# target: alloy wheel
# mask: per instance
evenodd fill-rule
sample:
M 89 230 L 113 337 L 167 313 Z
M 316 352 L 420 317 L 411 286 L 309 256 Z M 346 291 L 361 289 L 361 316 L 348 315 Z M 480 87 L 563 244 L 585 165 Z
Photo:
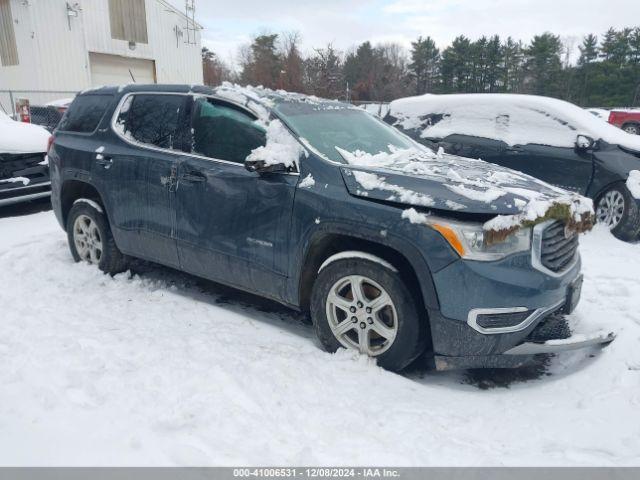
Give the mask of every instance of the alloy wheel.
M 382 286 L 368 277 L 357 275 L 351 275 L 342 278 L 335 283 L 330 290 L 326 300 L 326 313 L 330 328 L 335 337 L 344 347 L 355 349 L 370 356 L 376 356 L 382 354 L 390 348 L 396 337 L 398 329 L 398 322 L 397 311 L 391 297 Z
M 596 213 L 597 221 L 607 226 L 612 229 L 618 226 L 622 219 L 624 214 L 625 202 L 623 194 L 616 190 L 611 190 L 604 194 L 598 204 Z
M 77 253 L 81 259 L 93 264 L 98 264 L 102 256 L 103 250 L 102 240 L 99 229 L 95 221 L 86 215 L 79 215 L 74 222 L 73 233 L 73 238 Z
M 636 135 L 640 135 L 640 127 L 636 125 L 628 125 L 623 128 L 623 130 L 626 132 L 630 134 Z

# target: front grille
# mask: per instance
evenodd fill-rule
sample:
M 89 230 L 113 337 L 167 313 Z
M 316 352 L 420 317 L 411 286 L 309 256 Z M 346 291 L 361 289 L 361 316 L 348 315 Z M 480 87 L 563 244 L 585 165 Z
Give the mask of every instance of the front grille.
M 567 238 L 565 235 L 565 223 L 557 221 L 547 227 L 542 234 L 540 254 L 540 261 L 544 267 L 554 272 L 560 272 L 571 264 L 577 254 L 579 240 L 578 235 L 574 233 Z
M 543 343 L 550 340 L 568 339 L 571 335 L 571 330 L 567 321 L 563 315 L 557 312 L 551 314 L 543 320 L 530 332 L 525 341 L 537 343 Z
M 0 153 L 0 191 L 16 189 L 49 181 L 49 171 L 48 166 L 42 164 L 45 157 L 45 153 L 17 154 L 12 154 Z M 21 179 L 13 182 L 12 179 L 17 179 Z

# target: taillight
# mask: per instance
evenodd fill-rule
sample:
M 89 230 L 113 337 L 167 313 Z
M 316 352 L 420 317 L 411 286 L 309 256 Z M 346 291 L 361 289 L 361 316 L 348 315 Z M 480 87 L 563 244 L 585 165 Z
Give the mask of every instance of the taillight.
M 48 139 L 47 151 L 47 155 L 49 153 L 53 144 L 54 140 L 54 136 L 52 134 Z

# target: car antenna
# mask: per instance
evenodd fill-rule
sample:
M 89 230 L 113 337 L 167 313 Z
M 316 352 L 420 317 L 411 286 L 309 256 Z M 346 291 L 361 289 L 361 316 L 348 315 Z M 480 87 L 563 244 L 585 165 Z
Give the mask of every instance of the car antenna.
M 137 83 L 133 74 L 131 71 L 131 69 L 128 69 L 129 72 L 132 79 L 134 83 Z

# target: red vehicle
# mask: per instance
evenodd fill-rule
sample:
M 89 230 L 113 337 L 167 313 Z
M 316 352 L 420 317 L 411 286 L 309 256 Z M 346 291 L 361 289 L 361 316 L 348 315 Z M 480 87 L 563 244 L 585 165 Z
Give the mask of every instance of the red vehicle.
M 612 110 L 609 115 L 608 122 L 618 127 L 631 134 L 640 135 L 640 108 L 635 110 Z

